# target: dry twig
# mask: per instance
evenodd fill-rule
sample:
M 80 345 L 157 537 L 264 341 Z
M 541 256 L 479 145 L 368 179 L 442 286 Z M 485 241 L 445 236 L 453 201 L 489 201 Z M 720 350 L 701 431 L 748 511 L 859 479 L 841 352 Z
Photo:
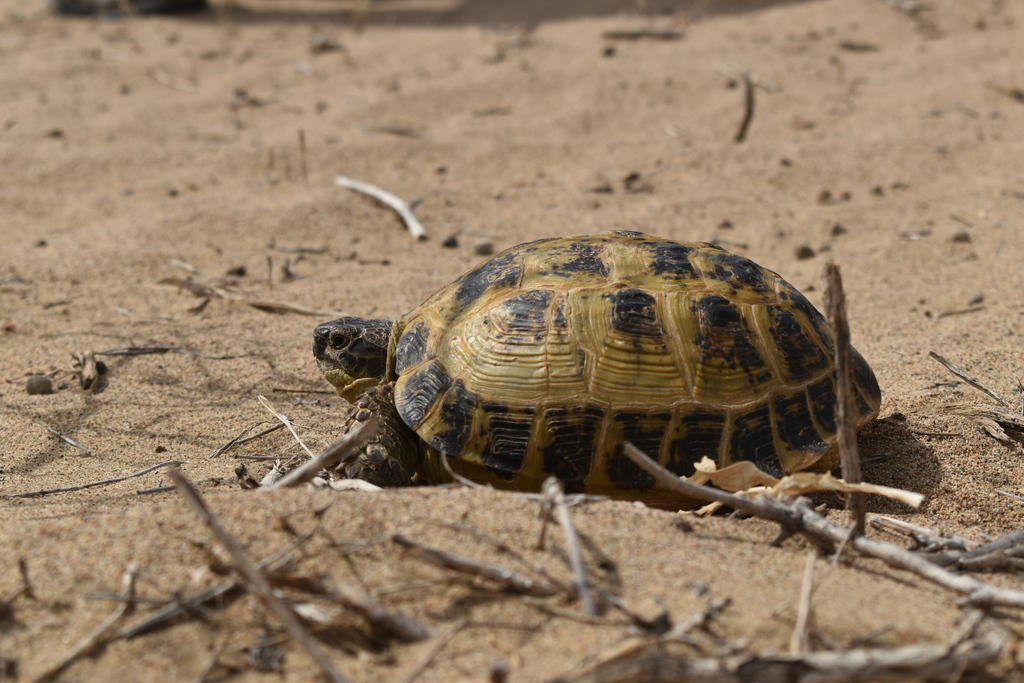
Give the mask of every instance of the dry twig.
M 54 489 L 50 489 L 18 494 L 8 494 L 4 497 L 13 498 L 20 498 L 37 497 L 57 493 L 77 491 L 116 483 L 140 476 L 159 468 L 174 465 L 187 464 L 187 461 L 170 460 L 156 464 L 134 473 L 121 477 L 103 480 L 75 486 Z
M 263 395 L 258 395 L 257 398 L 266 409 L 287 427 L 295 439 L 311 458 L 316 458 L 310 449 L 305 444 L 295 431 L 289 418 L 283 414 L 276 411 L 267 399 Z
M 414 550 L 417 557 L 436 566 L 483 578 L 497 583 L 514 592 L 542 597 L 550 596 L 559 592 L 559 588 L 545 583 L 538 582 L 501 566 L 477 561 L 424 545 L 400 535 L 394 535 L 391 540 L 401 547 Z
M 1010 404 L 1006 401 L 993 390 L 970 375 L 957 366 L 933 351 L 928 354 L 929 356 L 944 366 L 951 372 L 969 385 L 991 397 L 1005 408 L 1010 408 Z
M 575 589 L 584 607 L 584 612 L 589 616 L 597 616 L 597 611 L 590 593 L 586 570 L 583 560 L 578 536 L 573 525 L 570 512 L 565 502 L 564 492 L 561 482 L 555 477 L 548 477 L 544 482 L 542 488 L 543 501 L 542 505 L 546 519 L 550 515 L 553 508 L 564 534 L 571 568 L 573 572 Z
M 24 557 L 18 558 L 18 565 L 20 576 L 22 581 L 21 586 L 5 596 L 0 597 L 0 623 L 12 618 L 14 613 L 13 603 L 19 596 L 24 595 L 30 598 L 35 598 L 29 578 L 28 573 L 27 563 Z M 0 677 L 0 683 L 2 683 L 2 677 Z
M 320 453 L 298 467 L 294 468 L 286 474 L 269 485 L 261 488 L 269 490 L 279 488 L 292 487 L 313 479 L 321 470 L 330 468 L 355 456 L 361 447 L 377 433 L 379 424 L 375 418 L 371 418 L 353 429 L 340 439 L 331 444 Z
M 412 683 L 422 672 L 426 670 L 441 651 L 458 633 L 466 624 L 468 620 L 465 617 L 455 622 L 443 633 L 438 638 L 436 643 L 431 648 L 417 663 L 407 676 L 403 679 L 403 683 Z
M 175 618 L 184 614 L 197 612 L 203 605 L 238 588 L 240 584 L 239 579 L 231 579 L 189 598 L 177 599 L 159 610 L 140 622 L 120 633 L 116 637 L 120 639 L 130 639 L 149 632 Z M 271 569 L 279 565 L 291 561 L 291 552 L 311 537 L 313 533 L 308 533 L 297 539 L 288 547 L 271 555 L 256 565 L 260 569 Z
M 100 371 L 95 358 L 95 352 L 89 351 L 73 355 L 78 365 L 78 371 L 81 388 L 87 391 L 95 391 L 99 386 Z
M 306 631 L 291 608 L 275 595 L 272 588 L 257 566 L 250 560 L 239 543 L 223 526 L 220 521 L 206 505 L 199 493 L 195 490 L 181 472 L 175 468 L 170 471 L 170 475 L 177 487 L 194 511 L 207 526 L 223 547 L 231 556 L 237 569 L 244 579 L 249 590 L 264 603 L 283 625 L 293 640 L 305 650 L 328 678 L 335 683 L 346 683 L 347 679 L 335 668 L 334 664 Z
M 243 435 L 256 426 L 265 423 L 261 422 L 248 426 L 242 430 L 226 444 L 212 452 L 208 459 L 216 457 L 236 446 L 256 439 L 283 428 L 285 424 L 277 424 L 258 433 L 244 438 Z
M 938 532 L 929 528 L 909 523 L 905 521 L 871 513 L 868 517 L 869 524 L 876 528 L 907 535 L 913 540 L 916 545 L 914 549 L 922 552 L 957 551 L 968 551 L 975 548 L 980 544 L 958 535 L 946 532 Z
M 744 114 L 740 125 L 734 138 L 734 142 L 741 143 L 745 141 L 754 114 L 755 106 L 755 85 L 748 72 L 743 72 L 740 77 L 744 88 Z
M 842 279 L 838 266 L 831 262 L 826 265 L 824 274 L 825 286 L 825 304 L 829 322 L 835 335 L 836 371 L 837 376 L 836 389 L 837 398 L 836 415 L 838 444 L 841 455 L 842 479 L 850 484 L 862 483 L 860 458 L 857 441 L 857 412 L 853 374 L 853 353 L 846 313 L 846 301 L 842 286 Z M 865 526 L 865 503 L 864 494 L 860 492 L 848 492 L 846 496 L 846 506 L 853 518 L 852 535 L 862 534 Z
M 63 434 L 55 430 L 48 426 L 44 425 L 46 429 L 63 441 L 91 455 L 92 453 L 91 449 L 80 444 Z
M 185 349 L 177 346 L 170 346 L 152 345 L 150 346 L 135 346 L 114 348 L 96 352 L 95 355 L 116 356 L 131 356 L 161 354 L 171 352 L 205 359 L 216 360 L 234 359 L 248 357 L 254 354 L 247 354 L 225 355 L 219 356 L 203 354 Z
M 410 205 L 395 195 L 374 185 L 340 175 L 335 180 L 336 184 L 350 190 L 365 194 L 375 199 L 395 211 L 405 224 L 408 231 L 415 239 L 420 240 L 426 239 L 426 231 L 414 214 Z
M 766 653 L 758 654 L 737 654 L 704 658 L 657 654 L 633 657 L 602 666 L 586 675 L 569 679 L 575 683 L 633 683 L 637 681 L 648 683 L 749 683 L 753 681 L 786 681 L 790 683 L 865 683 L 877 681 L 938 680 L 952 681 L 956 671 L 979 668 L 995 662 L 1005 650 L 1006 634 L 987 621 L 975 636 L 948 645 L 927 644 L 890 648 L 868 648 L 829 652 L 807 652 L 797 656 Z
M 798 615 L 790 641 L 790 655 L 797 656 L 810 650 L 810 641 L 809 637 L 812 615 L 812 607 L 811 602 L 813 586 L 815 555 L 812 551 L 807 556 L 801 589 Z
M 44 683 L 55 679 L 77 660 L 95 652 L 112 639 L 113 628 L 121 618 L 131 613 L 134 608 L 134 600 L 127 600 L 120 603 L 114 611 L 93 631 L 78 641 L 74 647 L 63 657 L 57 662 L 45 670 L 34 679 L 34 683 Z M 134 588 L 138 567 L 133 564 L 126 569 L 122 579 L 121 593 L 130 596 L 134 596 Z
M 779 540 L 794 534 L 801 534 L 817 545 L 830 548 L 842 543 L 848 535 L 848 530 L 817 514 L 804 499 L 799 498 L 788 505 L 770 497 L 748 498 L 698 485 L 681 479 L 656 463 L 632 444 L 627 443 L 624 450 L 630 459 L 655 478 L 658 485 L 677 493 L 684 499 L 718 502 L 751 515 L 777 523 L 781 528 Z M 861 535 L 850 539 L 849 545 L 862 554 L 882 560 L 893 567 L 909 571 L 948 590 L 962 595 L 961 604 L 980 608 L 998 606 L 1024 608 L 1024 591 L 999 588 L 970 576 L 954 574 L 938 566 L 917 554 L 889 543 Z
M 603 38 L 609 40 L 626 40 L 633 41 L 645 39 L 649 39 L 665 41 L 673 41 L 683 39 L 683 33 L 674 29 L 651 27 L 644 27 L 637 29 L 605 30 L 602 34 Z
M 989 435 L 1005 444 L 1010 445 L 1021 440 L 1019 436 L 1015 438 L 1008 434 L 1005 429 L 1020 433 L 1024 431 L 1024 416 L 1006 407 L 994 405 L 976 405 L 955 404 L 944 407 L 947 412 L 964 416 L 972 419 Z

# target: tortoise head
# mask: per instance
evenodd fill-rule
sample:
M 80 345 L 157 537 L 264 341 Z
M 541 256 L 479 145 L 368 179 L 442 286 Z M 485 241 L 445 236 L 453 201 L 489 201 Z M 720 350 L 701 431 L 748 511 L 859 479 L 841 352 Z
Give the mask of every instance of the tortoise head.
M 388 320 L 366 320 L 354 317 L 344 317 L 319 325 L 314 331 L 313 352 L 320 370 L 343 398 L 352 401 L 369 388 L 378 384 L 388 378 L 395 341 L 393 337 L 394 323 Z

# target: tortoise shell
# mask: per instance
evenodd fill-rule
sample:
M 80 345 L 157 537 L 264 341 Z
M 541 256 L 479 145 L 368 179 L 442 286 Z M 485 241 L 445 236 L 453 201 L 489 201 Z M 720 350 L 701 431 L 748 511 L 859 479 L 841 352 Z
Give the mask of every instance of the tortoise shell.
M 623 443 L 629 441 L 679 475 L 689 475 L 705 455 L 721 466 L 746 459 L 776 476 L 820 464 L 833 465 L 836 439 L 834 347 L 825 319 L 806 298 L 774 272 L 710 243 L 679 243 L 630 231 L 537 240 L 505 250 L 446 286 L 401 320 L 395 358 L 395 403 L 402 420 L 464 475 L 508 488 L 535 489 L 551 474 L 562 479 L 568 490 L 631 496 L 652 486 L 654 480 L 623 455 Z M 864 359 L 854 351 L 854 374 L 861 425 L 876 416 L 881 398 L 877 381 Z

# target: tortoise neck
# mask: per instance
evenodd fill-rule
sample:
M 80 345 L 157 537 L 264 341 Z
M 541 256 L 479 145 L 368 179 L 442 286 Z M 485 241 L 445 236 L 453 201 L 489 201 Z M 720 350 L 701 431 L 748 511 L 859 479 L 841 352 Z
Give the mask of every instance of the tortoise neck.
M 394 382 L 397 378 L 396 367 L 397 347 L 401 332 L 403 327 L 399 319 L 391 323 L 390 331 L 386 354 L 386 369 L 383 381 L 388 382 Z

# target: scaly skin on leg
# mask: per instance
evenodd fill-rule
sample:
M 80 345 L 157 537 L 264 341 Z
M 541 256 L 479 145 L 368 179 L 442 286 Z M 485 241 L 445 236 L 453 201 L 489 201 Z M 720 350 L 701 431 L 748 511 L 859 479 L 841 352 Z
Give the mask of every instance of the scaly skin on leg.
M 414 482 L 412 478 L 419 468 L 421 440 L 404 424 L 395 407 L 393 382 L 383 382 L 367 390 L 356 398 L 347 419 L 349 429 L 375 415 L 379 422 L 378 434 L 362 448 L 358 455 L 341 468 L 344 477 L 361 479 L 382 487 L 412 486 Z

